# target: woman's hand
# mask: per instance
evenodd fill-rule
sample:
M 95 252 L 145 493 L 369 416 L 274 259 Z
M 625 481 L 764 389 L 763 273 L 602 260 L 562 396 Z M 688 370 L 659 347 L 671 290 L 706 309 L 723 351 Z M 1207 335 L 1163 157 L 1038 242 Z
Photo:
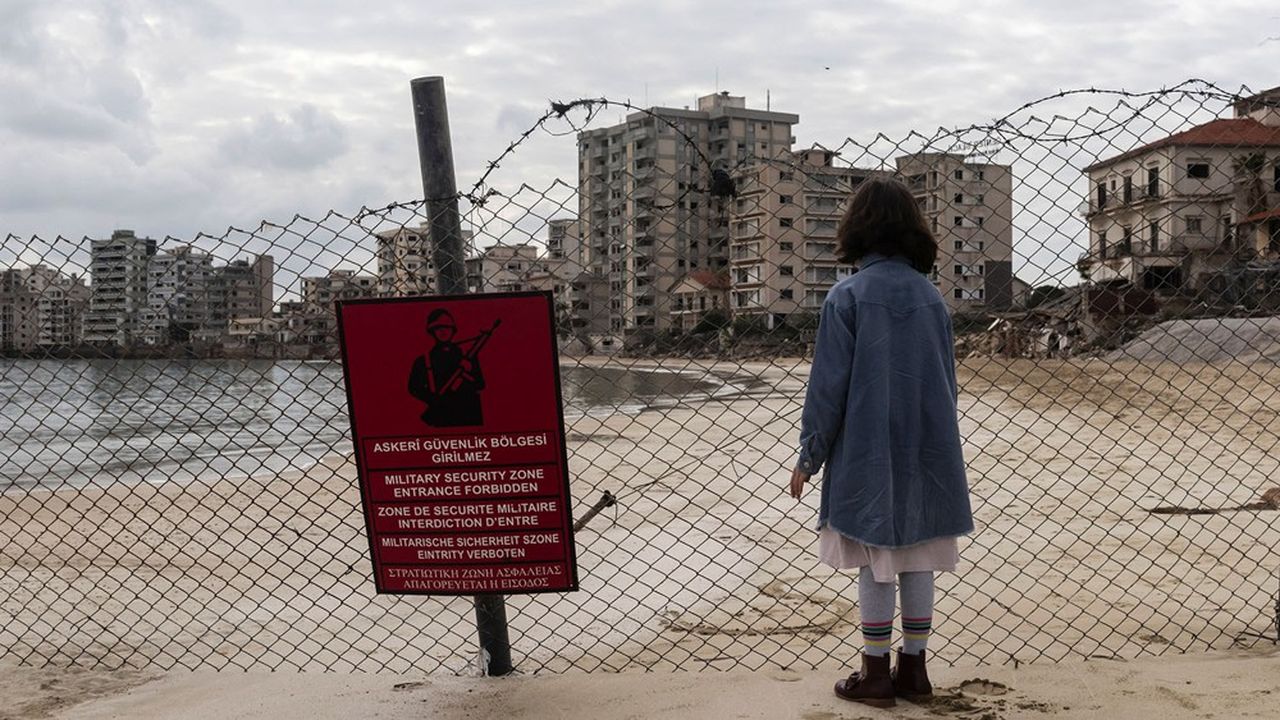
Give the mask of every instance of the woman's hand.
M 790 481 L 790 493 L 793 498 L 799 499 L 804 491 L 805 483 L 809 480 L 811 475 L 797 468 L 793 470 Z

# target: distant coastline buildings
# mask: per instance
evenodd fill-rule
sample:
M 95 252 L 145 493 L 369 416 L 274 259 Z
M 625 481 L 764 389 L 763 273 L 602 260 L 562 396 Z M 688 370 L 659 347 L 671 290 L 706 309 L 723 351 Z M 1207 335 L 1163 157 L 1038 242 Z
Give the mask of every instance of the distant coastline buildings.
M 659 335 L 730 324 L 743 328 L 809 327 L 831 286 L 854 271 L 837 259 L 836 231 L 847 200 L 860 184 L 874 177 L 897 176 L 909 186 L 939 242 L 939 262 L 928 274 L 954 313 L 998 313 L 1019 306 L 1031 290 L 1013 275 L 1013 169 L 976 154 L 941 152 L 903 154 L 876 168 L 851 166 L 833 150 L 794 148 L 798 114 L 748 107 L 745 98 L 722 92 L 696 99 L 696 109 L 656 107 L 629 114 L 619 124 L 578 133 L 577 216 L 547 218 L 543 237 L 517 236 L 515 226 L 499 240 L 485 237 L 484 228 L 464 230 L 466 287 L 472 292 L 543 290 L 554 293 L 562 332 L 594 351 L 610 352 Z M 219 262 L 193 244 L 168 246 L 125 229 L 90 242 L 87 278 L 42 265 L 0 271 L 0 351 L 26 353 L 88 345 L 106 348 L 143 348 L 187 344 L 244 348 L 252 346 L 332 346 L 336 338 L 335 300 L 430 295 L 438 286 L 428 225 L 398 226 L 372 234 L 373 271 L 343 268 L 298 278 L 299 296 L 277 303 L 277 266 L 271 254 Z M 1239 286 L 1224 294 L 1239 300 L 1272 280 L 1250 276 L 1259 261 L 1280 261 L 1280 87 L 1236 102 L 1234 116 L 1206 122 L 1082 168 L 1090 189 L 1082 209 L 1090 245 L 1076 265 L 1089 288 L 1127 287 L 1164 297 Z

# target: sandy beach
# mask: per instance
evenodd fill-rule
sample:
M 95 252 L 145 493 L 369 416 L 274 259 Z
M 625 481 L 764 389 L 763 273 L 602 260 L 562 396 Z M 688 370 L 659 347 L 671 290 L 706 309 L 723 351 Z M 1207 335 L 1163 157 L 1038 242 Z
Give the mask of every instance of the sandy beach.
M 1018 361 L 972 358 L 961 364 L 961 409 L 978 532 L 961 542 L 962 571 L 941 578 L 933 651 L 941 663 L 965 666 L 1081 661 L 1251 647 L 1262 642 L 1245 634 L 1272 631 L 1280 542 L 1275 511 L 1150 514 L 1155 506 L 1225 509 L 1252 503 L 1278 476 L 1273 388 L 1280 385 L 1278 366 L 1087 360 Z M 374 595 L 353 464 L 335 457 L 273 477 L 192 485 L 158 484 L 0 496 L 0 646 L 10 648 L 3 664 L 94 668 L 378 671 L 396 673 L 471 673 L 475 664 L 470 600 Z M 507 600 L 516 665 L 524 672 L 679 670 L 792 671 L 841 668 L 860 649 L 852 578 L 818 566 L 813 552 L 816 491 L 797 502 L 785 496 L 807 366 L 798 362 L 737 365 L 678 360 L 664 369 L 737 375 L 740 387 L 721 394 L 630 414 L 574 418 L 568 428 L 573 491 L 579 513 L 607 490 L 621 499 L 577 535 L 582 591 L 565 595 L 517 596 Z
M 584 707 L 597 720 L 683 720 L 694 717 L 772 720 L 816 720 L 902 718 L 1009 720 L 1032 718 L 1166 720 L 1275 717 L 1280 656 L 1275 650 L 1252 650 L 1123 661 L 1101 660 L 1020 666 L 944 668 L 934 672 L 935 699 L 927 704 L 900 703 L 888 711 L 843 702 L 829 691 L 839 672 L 765 670 L 760 672 L 615 674 L 524 676 L 494 679 L 414 674 L 324 674 L 109 671 L 17 669 L 0 675 L 0 720 L 204 720 L 209 717 L 248 720 L 344 720 L 355 717 L 458 720 L 495 717 L 550 720 L 581 714 Z

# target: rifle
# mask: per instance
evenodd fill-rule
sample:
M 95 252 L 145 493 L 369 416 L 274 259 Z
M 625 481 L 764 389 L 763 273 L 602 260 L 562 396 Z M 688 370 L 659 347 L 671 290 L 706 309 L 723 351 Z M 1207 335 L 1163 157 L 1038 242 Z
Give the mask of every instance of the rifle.
M 489 330 L 483 331 L 474 338 L 471 346 L 464 356 L 465 360 L 473 362 L 477 359 L 480 352 L 487 343 L 501 322 L 498 318 Z M 460 363 L 450 376 L 447 382 L 443 384 L 436 394 L 440 394 L 457 390 L 467 373 Z

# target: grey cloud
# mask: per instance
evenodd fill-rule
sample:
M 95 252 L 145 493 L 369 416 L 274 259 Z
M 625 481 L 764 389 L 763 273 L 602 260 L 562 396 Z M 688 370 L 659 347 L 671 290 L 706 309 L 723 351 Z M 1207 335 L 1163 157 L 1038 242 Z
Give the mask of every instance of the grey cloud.
M 324 165 L 344 154 L 348 148 L 347 131 L 335 115 L 310 104 L 304 104 L 286 115 L 262 114 L 234 129 L 224 137 L 219 146 L 225 157 L 232 162 L 263 170 L 308 171 Z
M 39 0 L 7 0 L 0 4 L 0 59 L 21 65 L 32 64 L 38 61 L 43 54 L 43 41 L 36 29 L 35 14 L 39 7 Z

